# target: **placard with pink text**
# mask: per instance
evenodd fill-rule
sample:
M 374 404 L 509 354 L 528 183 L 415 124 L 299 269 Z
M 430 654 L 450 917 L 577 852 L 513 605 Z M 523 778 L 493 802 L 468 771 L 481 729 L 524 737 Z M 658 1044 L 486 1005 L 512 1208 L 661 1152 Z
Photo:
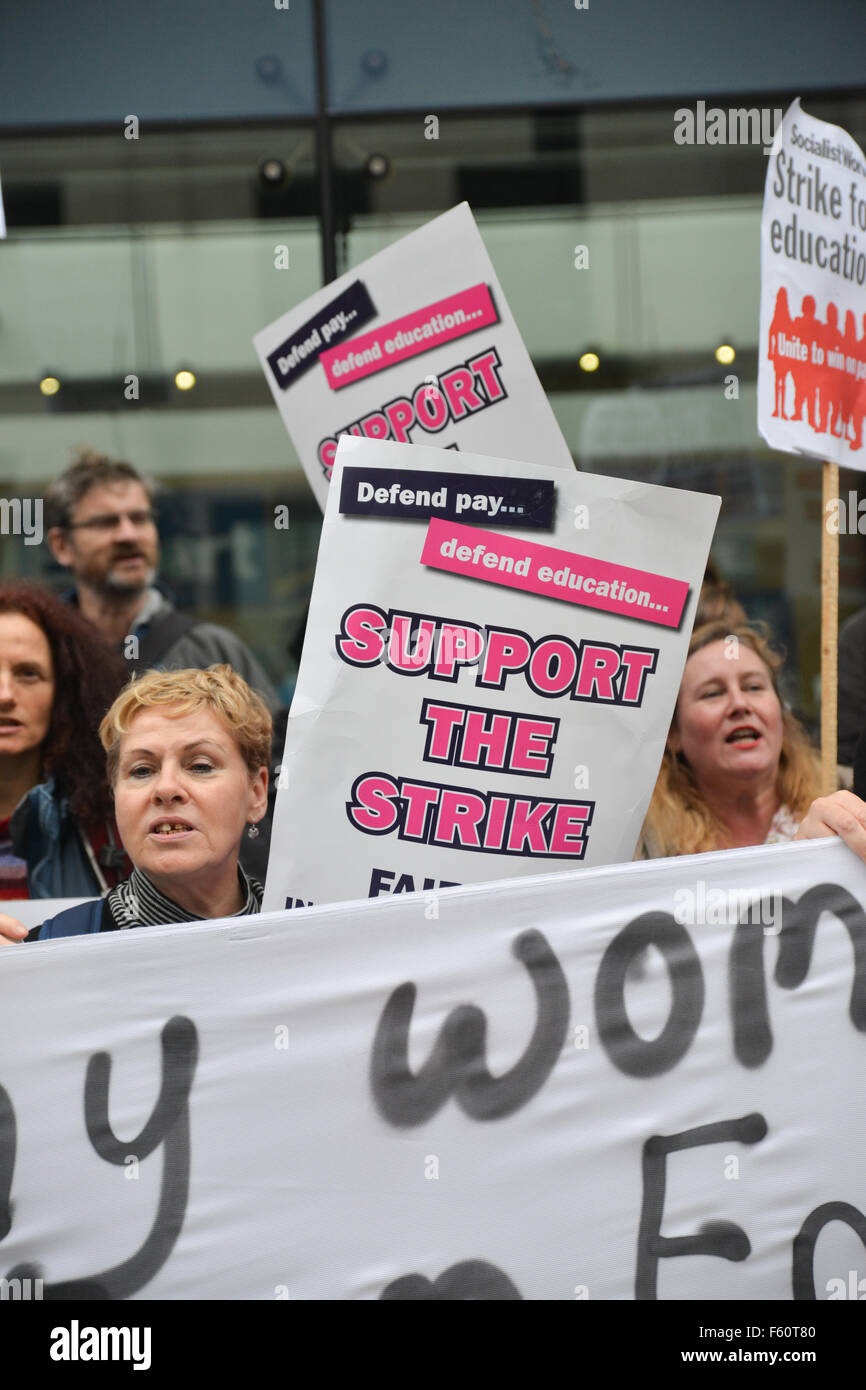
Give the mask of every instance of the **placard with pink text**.
M 339 444 L 322 534 L 303 654 L 282 760 L 265 900 L 268 909 L 419 891 L 434 895 L 444 886 L 631 859 L 656 776 L 677 695 L 696 603 L 719 506 L 717 497 L 493 458 L 344 437 Z
M 253 341 L 268 383 L 319 504 L 324 510 L 338 439 L 342 434 L 513 457 L 571 469 L 572 458 L 528 355 L 468 205 L 463 203 L 353 268 L 258 333 Z

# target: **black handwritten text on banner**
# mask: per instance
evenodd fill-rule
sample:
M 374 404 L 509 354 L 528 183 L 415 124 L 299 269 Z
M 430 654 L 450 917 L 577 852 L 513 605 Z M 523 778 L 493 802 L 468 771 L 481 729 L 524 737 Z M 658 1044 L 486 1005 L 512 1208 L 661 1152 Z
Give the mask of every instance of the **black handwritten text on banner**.
M 837 1299 L 859 1286 L 866 1242 L 866 1122 L 856 1096 L 866 1054 L 866 869 L 837 841 L 819 841 L 479 885 L 440 893 L 438 919 L 426 919 L 424 896 L 10 948 L 0 953 L 0 993 L 6 1035 L 0 1072 L 0 1275 L 39 1281 L 46 1297 L 268 1299 L 537 1299 Z

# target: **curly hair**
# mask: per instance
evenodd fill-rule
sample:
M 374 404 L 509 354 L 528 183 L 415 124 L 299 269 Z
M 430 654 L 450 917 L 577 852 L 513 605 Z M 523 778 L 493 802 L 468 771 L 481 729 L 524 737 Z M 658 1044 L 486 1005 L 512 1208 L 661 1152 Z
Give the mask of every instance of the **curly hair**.
M 725 828 L 699 788 L 692 769 L 682 754 L 673 752 L 669 737 L 641 836 L 644 852 L 651 857 L 672 856 L 718 849 L 724 842 Z M 777 680 L 784 657 L 771 646 L 763 625 L 744 623 L 732 625 L 722 619 L 702 625 L 694 630 L 689 646 L 689 656 L 712 643 L 735 637 L 757 654 L 769 671 L 774 689 L 782 707 L 782 742 L 777 773 L 776 790 L 780 806 L 787 806 L 796 817 L 802 817 L 815 797 L 820 795 L 820 762 L 805 730 L 781 699 Z M 676 728 L 677 716 L 675 712 L 671 730 Z
M 49 644 L 54 670 L 54 696 L 49 729 L 42 746 L 42 775 L 53 776 L 59 791 L 67 798 L 71 813 L 85 825 L 94 825 L 112 814 L 112 799 L 105 772 L 105 761 L 97 732 L 99 722 L 127 678 L 126 664 L 74 607 L 64 603 L 47 589 L 26 580 L 0 584 L 0 613 L 23 615 L 41 629 Z
M 122 738 L 139 710 L 172 706 L 170 717 L 178 717 L 204 709 L 212 710 L 231 733 L 252 776 L 269 763 L 271 750 L 272 718 L 263 700 L 231 666 L 216 664 L 204 669 L 192 668 L 167 671 L 153 670 L 132 680 L 119 694 L 101 722 L 99 735 L 107 756 L 108 777 L 112 786 L 116 782 Z

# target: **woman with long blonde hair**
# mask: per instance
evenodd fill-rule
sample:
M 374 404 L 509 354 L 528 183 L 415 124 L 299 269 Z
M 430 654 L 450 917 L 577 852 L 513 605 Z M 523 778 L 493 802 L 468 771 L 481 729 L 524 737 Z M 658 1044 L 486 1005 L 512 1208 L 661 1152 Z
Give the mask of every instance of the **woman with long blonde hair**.
M 638 847 L 638 857 L 652 858 L 792 840 L 820 789 L 820 763 L 803 727 L 783 704 L 777 684 L 782 660 L 758 626 L 719 620 L 695 628 L 662 763 Z

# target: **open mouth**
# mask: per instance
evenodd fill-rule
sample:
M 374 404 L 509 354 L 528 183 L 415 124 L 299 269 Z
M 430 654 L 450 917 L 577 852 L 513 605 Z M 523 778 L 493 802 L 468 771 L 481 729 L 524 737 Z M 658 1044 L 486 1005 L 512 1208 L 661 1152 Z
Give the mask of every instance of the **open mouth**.
M 176 820 L 161 820 L 152 824 L 148 833 L 161 838 L 169 838 L 190 832 L 194 828 L 188 823 Z
M 7 729 L 17 729 L 23 727 L 21 721 L 6 717 L 0 717 L 0 730 Z
M 761 737 L 760 732 L 752 726 L 737 726 L 726 738 L 726 743 L 733 744 L 740 746 L 753 746 Z

